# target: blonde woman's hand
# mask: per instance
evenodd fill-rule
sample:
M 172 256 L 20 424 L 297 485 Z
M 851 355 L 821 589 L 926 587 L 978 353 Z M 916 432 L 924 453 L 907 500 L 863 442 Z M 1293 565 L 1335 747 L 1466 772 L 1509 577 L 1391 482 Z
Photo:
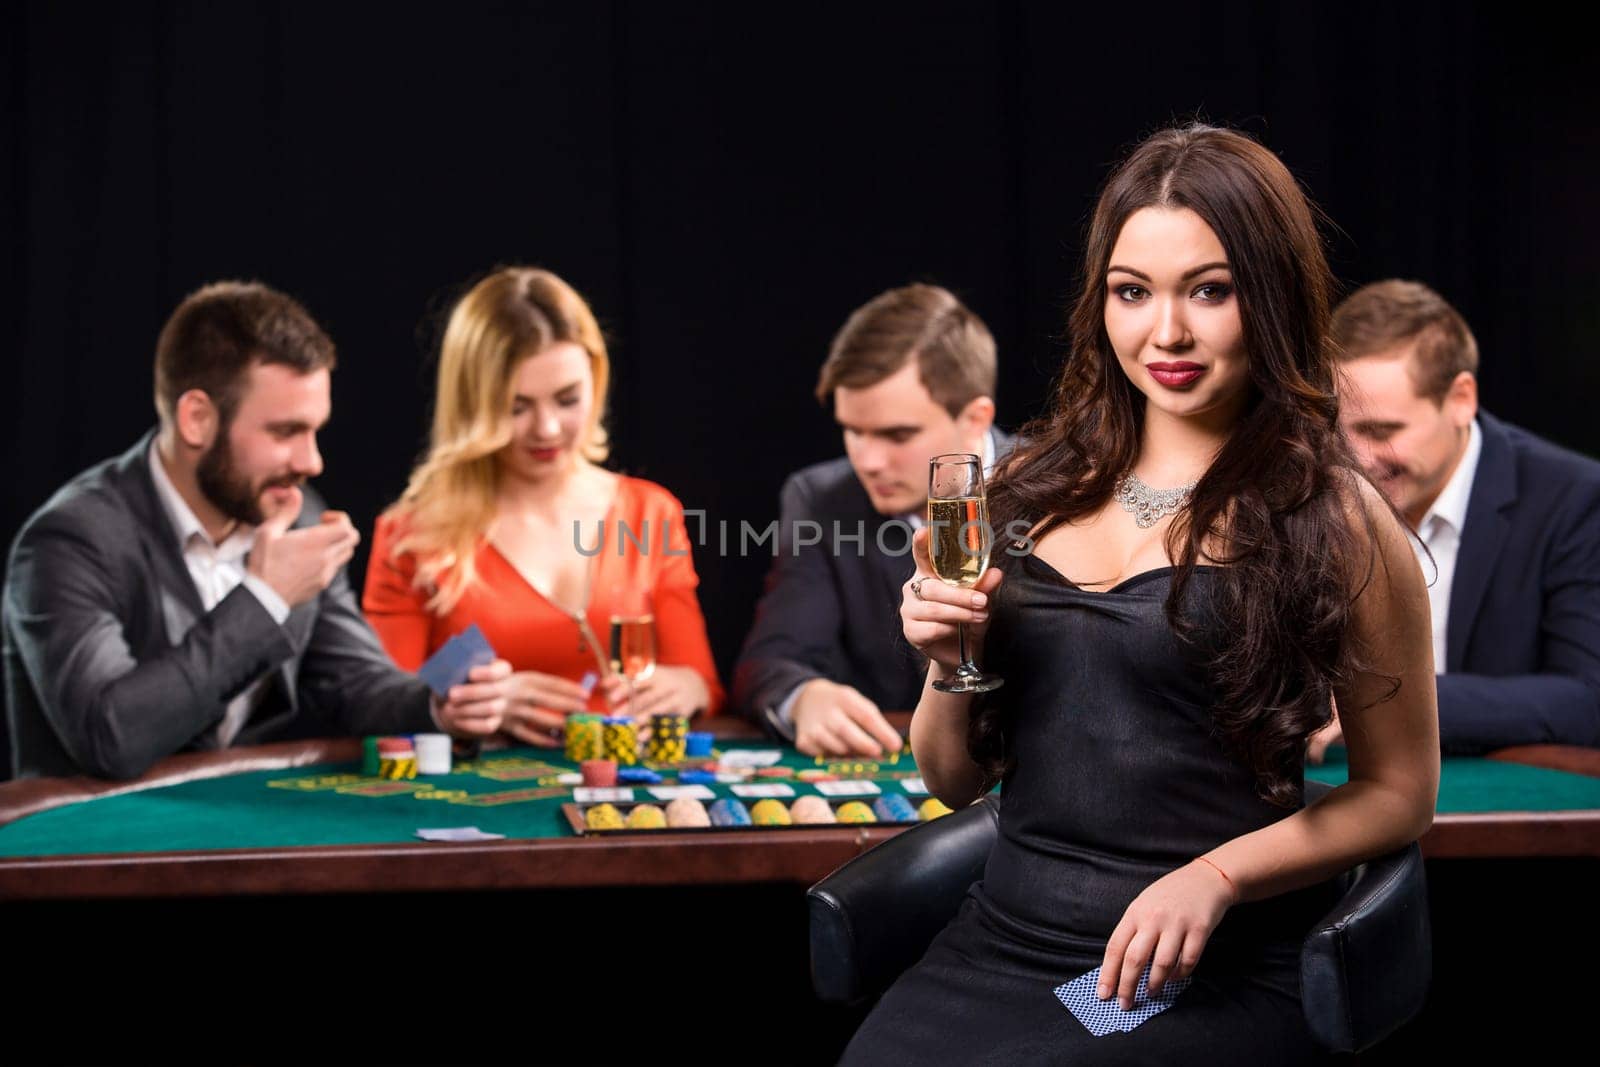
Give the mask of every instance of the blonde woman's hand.
M 915 532 L 912 543 L 916 572 L 902 588 L 901 618 L 905 639 L 933 662 L 951 674 L 960 663 L 957 624 L 965 624 L 970 653 L 976 656 L 987 628 L 989 598 L 1004 578 L 1001 570 L 990 567 L 973 587 L 964 589 L 948 585 L 934 575 L 928 546 L 929 530 L 925 527 Z
M 611 713 L 632 717 L 640 726 L 648 726 L 650 717 L 656 714 L 691 715 L 708 707 L 710 700 L 710 692 L 705 680 L 692 668 L 681 666 L 666 666 L 658 665 L 649 677 L 635 684 L 632 699 L 629 699 L 625 679 L 620 694 L 621 699 Z

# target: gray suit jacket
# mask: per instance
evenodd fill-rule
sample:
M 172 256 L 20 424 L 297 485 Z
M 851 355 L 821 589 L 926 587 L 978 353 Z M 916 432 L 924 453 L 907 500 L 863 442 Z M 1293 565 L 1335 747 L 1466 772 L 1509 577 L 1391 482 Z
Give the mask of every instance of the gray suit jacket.
M 231 698 L 269 672 L 272 680 L 234 743 L 251 744 L 299 736 L 432 731 L 428 686 L 394 666 L 360 613 L 343 570 L 320 596 L 295 607 L 281 627 L 247 588 L 239 586 L 206 613 L 150 476 L 147 458 L 152 434 L 128 451 L 75 477 L 25 523 L 11 551 L 0 618 L 3 622 L 4 674 L 14 773 L 17 777 L 81 773 L 120 778 L 138 776 L 160 758 L 185 749 L 215 747 L 215 730 Z M 308 489 L 298 526 L 317 523 L 324 504 Z
M 846 457 L 805 467 L 788 478 L 779 497 L 781 515 L 776 555 L 733 676 L 733 706 L 774 732 L 787 735 L 788 729 L 777 719 L 776 708 L 797 686 L 820 676 L 856 688 L 884 710 L 910 710 L 916 706 L 922 690 L 927 661 L 903 639 L 899 614 L 901 587 L 915 569 L 908 542 L 911 530 L 878 513 Z M 991 431 L 997 461 L 1011 450 L 1013 438 L 997 429 Z M 800 529 L 800 523 L 817 523 L 817 529 Z M 821 543 L 806 544 L 820 531 Z M 835 544 L 835 528 L 843 537 Z

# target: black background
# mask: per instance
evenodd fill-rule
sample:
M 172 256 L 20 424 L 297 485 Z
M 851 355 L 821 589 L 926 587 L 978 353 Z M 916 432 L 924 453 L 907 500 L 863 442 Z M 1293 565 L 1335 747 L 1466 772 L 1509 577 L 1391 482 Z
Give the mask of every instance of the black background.
M 301 297 L 341 347 L 321 488 L 368 536 L 377 513 L 397 495 L 425 439 L 437 322 L 464 284 L 498 263 L 537 263 L 562 273 L 591 301 L 612 339 L 614 467 L 659 481 L 714 520 L 769 522 L 784 473 L 842 449 L 829 415 L 809 396 L 828 341 L 849 311 L 883 289 L 917 279 L 949 285 L 989 322 L 1001 346 L 1000 421 L 1011 428 L 1038 410 L 1054 370 L 1086 214 L 1111 162 L 1151 128 L 1195 115 L 1251 130 L 1283 157 L 1337 223 L 1328 235 L 1337 273 L 1350 286 L 1394 274 L 1427 280 L 1461 308 L 1481 339 L 1485 406 L 1574 448 L 1600 453 L 1600 423 L 1589 414 L 1600 377 L 1589 348 L 1600 314 L 1600 283 L 1588 257 L 1600 232 L 1591 194 L 1600 159 L 1589 47 L 1526 5 L 1274 5 L 838 4 L 778 5 L 611 3 L 26 5 L 5 36 L 4 292 L 11 309 L 0 319 L 7 470 L 0 536 L 8 544 L 22 520 L 71 474 L 128 446 L 152 421 L 149 368 L 158 327 L 183 294 L 218 277 L 257 277 Z M 768 560 L 700 553 L 703 598 L 720 669 L 730 671 Z
M 828 340 L 851 309 L 890 286 L 926 279 L 954 288 L 987 320 L 1001 344 L 1000 421 L 1011 428 L 1037 412 L 1055 367 L 1085 216 L 1111 162 L 1151 128 L 1196 116 L 1248 129 L 1280 154 L 1328 212 L 1334 269 L 1349 287 L 1390 275 L 1427 280 L 1460 307 L 1480 337 L 1485 406 L 1568 446 L 1600 454 L 1599 371 L 1590 349 L 1600 315 L 1593 195 L 1600 145 L 1589 40 L 1536 5 L 1026 4 L 611 3 L 297 4 L 27 4 L 9 13 L 1 39 L 0 270 L 0 417 L 7 447 L 0 541 L 71 474 L 126 447 L 151 423 L 150 364 L 157 330 L 182 295 L 218 277 L 257 277 L 302 298 L 341 347 L 321 489 L 365 531 L 400 490 L 425 437 L 437 320 L 466 282 L 500 262 L 554 268 L 588 297 L 612 338 L 614 467 L 659 481 L 714 520 L 767 522 L 785 472 L 841 451 L 830 417 L 809 398 Z M 530 1032 L 579 1043 L 577 994 L 612 978 L 629 1005 L 646 1004 L 627 960 L 591 960 L 554 1013 L 527 992 L 563 983 L 539 958 L 537 931 L 555 917 L 627 909 L 601 896 L 584 903 L 546 898 L 506 901 L 488 925 L 463 918 L 483 902 L 353 902 L 306 938 L 313 974 L 269 973 L 198 1000 L 162 986 L 169 1008 L 134 998 L 120 1021 L 152 1044 L 281 1002 L 308 1011 L 344 1002 L 337 960 L 385 965 L 382 930 L 417 921 L 421 947 L 443 937 L 471 970 L 476 945 L 514 943 L 526 922 L 531 974 L 468 988 L 448 979 L 355 995 L 334 1024 L 365 1050 L 396 1049 L 373 1004 L 414 1005 L 439 1045 L 462 1052 Z M 1494 990 L 1546 1004 L 1569 990 L 1595 952 L 1564 932 L 1594 871 L 1429 867 L 1437 879 L 1436 1007 L 1391 1052 L 1438 1051 L 1438 1041 L 1515 1028 Z M 821 1060 L 854 1020 L 804 1014 L 799 912 L 767 954 L 698 964 L 677 1027 L 707 1061 L 754 1025 L 772 1059 Z M 718 665 L 729 671 L 767 562 L 696 555 Z M 70 987 L 101 933 L 77 909 L 40 904 L 32 952 L 13 923 L 8 953 L 66 969 L 35 984 L 41 999 Z M 275 912 L 255 906 L 208 921 L 175 904 L 164 919 L 130 909 L 105 915 L 116 928 L 270 930 L 232 953 L 238 974 L 273 954 Z M 668 945 L 735 943 L 753 908 L 797 909 L 794 895 L 707 899 Z M 156 937 L 112 969 L 200 950 Z M 761 1011 L 759 976 L 785 975 L 771 993 L 787 1010 Z M 69 1055 L 83 1028 L 38 1027 Z M 745 999 L 721 1014 L 712 972 Z M 1578 1027 L 1581 1013 L 1544 1012 L 1538 1027 Z

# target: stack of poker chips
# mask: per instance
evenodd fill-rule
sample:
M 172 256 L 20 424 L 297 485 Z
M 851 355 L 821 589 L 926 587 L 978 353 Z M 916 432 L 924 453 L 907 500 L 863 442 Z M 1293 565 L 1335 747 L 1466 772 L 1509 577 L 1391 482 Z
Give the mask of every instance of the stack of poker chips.
M 417 761 L 412 742 L 408 737 L 385 737 L 378 740 L 376 745 L 379 756 L 379 776 L 386 779 L 408 779 L 415 778 L 417 774 Z
M 586 760 L 599 759 L 604 755 L 604 736 L 602 716 L 590 713 L 577 713 L 568 716 L 565 729 L 565 758 L 574 763 L 581 763 Z
M 647 759 L 654 763 L 678 763 L 685 759 L 689 717 L 682 715 L 662 713 L 651 716 L 651 734 L 647 744 Z
M 631 766 L 637 764 L 639 742 L 636 728 L 632 719 L 625 716 L 607 717 L 603 721 L 603 754 L 605 758 L 613 760 L 620 766 Z
M 452 765 L 451 739 L 447 734 L 431 733 L 413 735 L 413 741 L 416 758 L 417 772 L 423 775 L 441 775 L 450 773 Z
M 705 757 L 712 756 L 714 736 L 711 732 L 691 732 L 686 735 L 686 754 L 690 757 Z

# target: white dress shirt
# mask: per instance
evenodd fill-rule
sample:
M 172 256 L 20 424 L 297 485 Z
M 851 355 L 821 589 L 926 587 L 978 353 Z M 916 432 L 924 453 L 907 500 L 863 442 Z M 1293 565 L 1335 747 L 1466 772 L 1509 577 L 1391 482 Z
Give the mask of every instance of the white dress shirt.
M 204 609 L 209 612 L 238 585 L 243 584 L 260 602 L 278 624 L 282 625 L 289 615 L 289 606 L 271 586 L 246 570 L 248 555 L 254 541 L 255 527 L 239 524 L 220 544 L 214 543 L 172 482 L 153 442 L 149 454 L 149 463 L 156 492 L 177 534 L 180 550 Z M 256 680 L 229 703 L 223 719 L 215 729 L 219 748 L 230 744 L 260 700 L 270 674 Z
M 1482 437 L 1475 420 L 1469 427 L 1469 439 L 1464 453 L 1455 471 L 1420 523 L 1412 544 L 1428 584 L 1435 672 L 1445 673 L 1447 630 L 1453 578 L 1473 484 L 1482 449 Z M 1432 555 L 1431 565 L 1423 549 L 1423 544 Z

